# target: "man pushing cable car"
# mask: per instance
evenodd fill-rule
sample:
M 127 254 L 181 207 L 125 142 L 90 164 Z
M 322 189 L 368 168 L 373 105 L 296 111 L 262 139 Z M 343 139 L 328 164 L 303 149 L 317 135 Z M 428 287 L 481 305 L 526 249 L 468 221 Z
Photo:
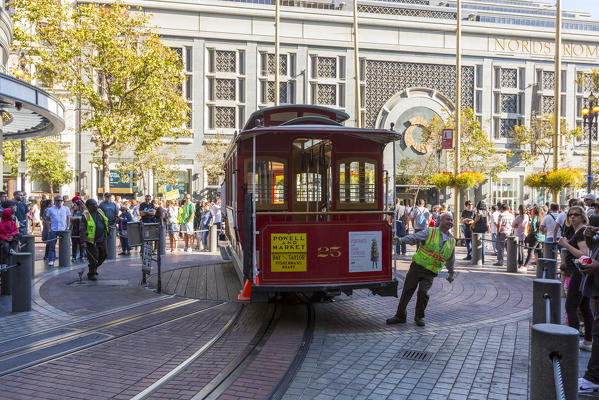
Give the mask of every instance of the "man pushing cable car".
M 432 285 L 434 279 L 445 265 L 449 273 L 447 279 L 450 283 L 454 281 L 455 247 L 455 239 L 449 231 L 453 226 L 453 218 L 451 214 L 442 214 L 439 218 L 437 226 L 428 228 L 411 235 L 393 238 L 394 245 L 404 244 L 421 244 L 412 258 L 412 262 L 406 276 L 396 315 L 386 320 L 387 324 L 406 323 L 406 308 L 416 289 L 418 287 L 415 315 L 415 323 L 419 326 L 424 326 L 424 312 L 429 300 L 428 292 Z

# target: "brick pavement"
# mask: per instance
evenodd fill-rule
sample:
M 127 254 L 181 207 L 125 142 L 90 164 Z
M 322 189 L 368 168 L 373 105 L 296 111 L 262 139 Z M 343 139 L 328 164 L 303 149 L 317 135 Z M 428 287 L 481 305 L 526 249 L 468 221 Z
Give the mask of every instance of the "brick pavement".
M 316 332 L 307 356 L 284 398 L 291 399 L 526 399 L 528 384 L 528 363 L 532 276 L 514 275 L 487 265 L 495 259 L 490 257 L 484 267 L 472 267 L 458 261 L 459 275 L 453 284 L 435 278 L 424 329 L 413 325 L 415 297 L 408 307 L 408 324 L 388 327 L 383 321 L 394 313 L 398 299 L 372 296 L 365 291 L 356 291 L 352 297 L 340 296 L 336 301 L 315 304 Z M 222 326 L 237 306 L 232 304 L 217 312 L 210 312 L 103 344 L 51 362 L 0 378 L 0 384 L 7 392 L 0 392 L 0 398 L 53 398 L 57 399 L 128 398 L 140 392 L 196 350 Z M 173 297 L 161 297 L 152 291 L 139 287 L 139 259 L 129 258 L 106 264 L 100 269 L 101 279 L 112 284 L 77 284 L 79 265 L 67 270 L 42 271 L 36 278 L 35 287 L 38 293 L 33 313 L 7 314 L 4 308 L 0 308 L 0 334 L 4 339 L 69 322 L 79 329 L 133 313 L 126 305 L 137 305 L 134 311 L 147 311 L 181 300 Z M 298 314 L 286 313 L 249 369 L 257 375 L 245 376 L 230 385 L 221 398 L 265 398 L 289 364 L 301 339 L 304 326 Z M 158 391 L 152 398 L 187 399 L 192 397 L 244 348 L 257 330 L 256 322 L 263 309 L 253 306 L 242 314 L 233 331 L 204 356 Z M 219 256 L 179 253 L 165 258 L 164 270 L 202 262 L 213 263 Z M 400 358 L 402 350 L 416 350 L 430 353 L 429 361 L 413 361 Z M 405 276 L 409 261 L 408 257 L 398 261 L 398 277 Z M 126 333 L 127 325 L 105 331 L 114 336 Z M 589 354 L 582 353 L 581 364 L 586 364 L 584 358 Z M 5 298 L 0 300 L 0 307 L 6 306 Z M 131 326 L 143 326 L 143 319 Z
M 532 282 L 531 277 L 507 274 L 496 268 L 468 266 L 458 261 L 459 275 L 452 285 L 440 278 L 435 279 L 425 320 L 427 325 L 423 329 L 412 322 L 416 295 L 408 305 L 408 322 L 404 325 L 386 326 L 384 320 L 394 314 L 398 299 L 371 296 L 341 297 L 335 303 L 316 304 L 316 330 L 314 340 L 306 359 L 284 398 L 288 400 L 309 399 L 526 399 L 528 387 L 528 362 Z M 400 358 L 402 350 L 414 350 L 430 353 L 429 361 L 413 361 Z M 410 261 L 408 257 L 398 262 L 400 278 L 405 275 Z

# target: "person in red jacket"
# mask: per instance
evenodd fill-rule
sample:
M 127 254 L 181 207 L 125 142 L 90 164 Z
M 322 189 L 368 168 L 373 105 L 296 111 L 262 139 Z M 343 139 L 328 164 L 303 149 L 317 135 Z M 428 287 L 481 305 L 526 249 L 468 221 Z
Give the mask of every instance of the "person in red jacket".
M 8 255 L 16 252 L 18 248 L 19 238 L 20 234 L 16 224 L 12 217 L 12 212 L 11 208 L 6 208 L 1 212 L 0 229 L 0 264 L 6 265 L 8 261 Z

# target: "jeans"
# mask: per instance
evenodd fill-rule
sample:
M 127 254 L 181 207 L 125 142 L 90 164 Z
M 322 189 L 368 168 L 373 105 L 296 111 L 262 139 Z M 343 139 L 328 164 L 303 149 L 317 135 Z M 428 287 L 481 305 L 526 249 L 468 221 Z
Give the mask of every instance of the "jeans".
M 537 255 L 540 259 L 542 256 L 542 244 L 541 242 L 535 241 L 536 242 L 532 245 L 528 244 L 529 247 L 525 261 L 523 265 L 528 265 L 532 256 L 534 250 L 535 251 L 536 250 Z
M 467 258 L 472 258 L 472 232 L 469 228 L 464 230 L 464 235 L 465 243 L 467 250 Z
M 592 329 L 588 329 L 593 325 L 593 315 L 590 306 L 590 298 L 583 296 L 580 290 L 580 285 L 582 281 L 582 274 L 578 271 L 571 274 L 570 282 L 565 303 L 566 311 L 568 315 L 568 325 L 577 330 L 579 329 L 578 309 L 580 309 L 584 321 L 585 333 L 584 339 L 588 341 L 592 341 Z
M 491 238 L 493 250 L 493 253 L 497 253 L 497 233 L 491 233 Z
M 54 262 L 56 258 L 56 245 L 57 231 L 48 231 L 46 239 L 47 240 L 48 260 L 50 262 Z
M 48 230 L 45 224 L 42 224 L 42 235 L 41 233 L 42 240 L 45 244 L 45 248 L 44 259 L 47 260 L 49 255 L 49 246 L 47 242 L 46 241 L 48 238 Z
M 405 222 L 403 221 L 397 220 L 395 221 L 396 225 L 396 233 L 397 237 L 402 237 L 406 236 L 406 229 Z M 401 254 L 405 255 L 407 251 L 407 246 L 405 243 L 401 243 L 403 244 L 396 245 L 396 254 Z
M 482 245 L 481 254 L 481 260 L 484 265 L 485 255 L 485 249 L 486 245 L 485 241 L 486 237 L 486 231 L 485 233 L 481 233 L 481 241 Z
M 523 265 L 524 257 L 524 246 L 526 246 L 526 245 L 523 239 L 519 240 L 518 241 L 517 254 L 518 266 Z
M 130 252 L 131 248 L 129 246 L 128 242 L 127 231 L 125 230 L 119 232 L 119 236 L 121 247 L 121 251 L 124 252 Z
M 206 248 L 207 248 L 208 243 L 207 242 L 210 227 L 208 226 L 202 226 L 201 229 L 202 230 L 201 235 L 202 243 L 205 249 Z
M 499 263 L 503 263 L 503 259 L 505 246 L 505 241 L 507 237 L 506 233 L 499 233 L 496 238 L 496 242 L 497 262 Z

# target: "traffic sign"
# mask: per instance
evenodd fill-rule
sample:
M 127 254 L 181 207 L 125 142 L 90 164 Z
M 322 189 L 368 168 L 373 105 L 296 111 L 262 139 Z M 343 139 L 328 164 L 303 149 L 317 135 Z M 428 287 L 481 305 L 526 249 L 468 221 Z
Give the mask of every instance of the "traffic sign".
M 442 134 L 442 149 L 452 149 L 453 147 L 453 129 L 443 129 Z

